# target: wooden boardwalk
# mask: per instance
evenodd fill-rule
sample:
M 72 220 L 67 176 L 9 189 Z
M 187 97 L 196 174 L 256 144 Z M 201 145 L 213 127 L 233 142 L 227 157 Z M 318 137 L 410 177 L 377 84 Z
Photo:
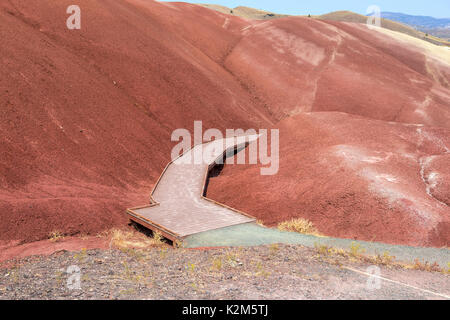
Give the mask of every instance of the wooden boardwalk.
M 150 205 L 126 210 L 131 220 L 152 230 L 160 232 L 167 238 L 173 241 L 180 241 L 185 237 L 203 232 L 241 224 L 255 222 L 254 218 L 249 216 L 244 213 L 204 197 L 209 172 L 216 164 L 216 160 L 221 159 L 226 155 L 233 155 L 235 151 L 243 150 L 250 143 L 258 139 L 258 135 L 245 136 L 216 140 L 212 142 L 198 145 L 167 165 L 155 187 L 152 193 Z M 204 159 L 201 163 L 194 159 Z

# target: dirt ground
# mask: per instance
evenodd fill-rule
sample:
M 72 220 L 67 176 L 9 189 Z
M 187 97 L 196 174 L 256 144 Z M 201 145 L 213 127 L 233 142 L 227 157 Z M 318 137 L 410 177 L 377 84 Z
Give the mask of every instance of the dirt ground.
M 187 299 L 299 299 L 450 299 L 450 284 L 448 274 L 405 269 L 397 267 L 373 266 L 341 257 L 321 254 L 319 250 L 300 246 L 272 245 L 248 248 L 224 248 L 204 250 L 173 249 L 165 246 L 146 250 L 123 249 L 119 250 L 84 250 L 77 252 L 61 251 L 47 257 L 30 257 L 20 261 L 8 261 L 0 271 L 0 299 L 150 299 L 154 300 Z

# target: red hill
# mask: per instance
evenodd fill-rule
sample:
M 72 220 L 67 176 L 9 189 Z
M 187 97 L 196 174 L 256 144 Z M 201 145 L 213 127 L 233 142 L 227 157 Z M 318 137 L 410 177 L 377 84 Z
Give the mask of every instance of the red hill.
M 291 216 L 304 216 L 311 219 L 322 231 L 330 235 L 423 245 L 443 245 L 448 243 L 449 217 L 448 155 L 450 122 L 449 57 L 439 49 L 379 31 L 369 30 L 363 25 L 293 17 L 267 21 L 250 21 L 189 4 L 133 0 L 78 0 L 82 13 L 82 30 L 68 30 L 65 25 L 69 1 L 14 0 L 0 2 L 0 71 L 0 132 L 0 239 L 31 241 L 46 238 L 50 232 L 57 230 L 68 235 L 94 233 L 126 223 L 124 208 L 147 203 L 152 185 L 170 158 L 172 130 L 179 128 L 192 128 L 194 120 L 203 120 L 204 128 L 254 128 L 281 127 L 281 171 L 273 179 L 256 175 L 257 167 L 230 167 L 211 187 L 212 195 L 262 218 L 273 224 Z M 377 176 L 397 178 L 398 185 L 392 186 Z M 383 159 L 365 168 L 360 159 Z M 253 196 L 247 201 L 241 199 L 242 189 Z M 425 125 L 420 128 L 406 123 Z

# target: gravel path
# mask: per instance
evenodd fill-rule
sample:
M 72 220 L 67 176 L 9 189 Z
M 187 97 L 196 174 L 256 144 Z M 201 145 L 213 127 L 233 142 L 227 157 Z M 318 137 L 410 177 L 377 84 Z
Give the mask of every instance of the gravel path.
M 9 263 L 0 270 L 0 299 L 203 299 L 444 299 L 450 295 L 449 275 L 441 273 L 402 269 L 398 267 L 380 267 L 378 275 L 396 282 L 367 276 L 377 268 L 358 261 L 351 262 L 348 258 L 323 254 L 319 254 L 318 250 L 295 245 L 273 245 L 255 247 L 202 250 L 176 249 L 165 247 L 145 250 L 125 249 L 80 251 L 75 253 L 63 251 L 48 257 L 31 257 L 24 260 Z M 77 289 L 77 278 L 79 278 L 81 288 Z

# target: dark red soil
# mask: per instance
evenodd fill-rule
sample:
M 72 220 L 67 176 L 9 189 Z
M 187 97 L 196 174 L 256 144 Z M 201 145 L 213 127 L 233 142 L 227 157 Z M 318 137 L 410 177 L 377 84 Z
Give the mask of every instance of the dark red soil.
M 220 176 L 209 182 L 208 196 L 257 217 L 269 226 L 276 226 L 279 222 L 295 218 L 309 219 L 325 235 L 353 239 L 422 246 L 448 246 L 450 239 L 450 196 L 448 155 L 444 145 L 450 145 L 450 129 L 417 126 L 368 119 L 348 114 L 327 112 L 302 114 L 282 121 L 278 126 L 280 130 L 280 172 L 273 176 L 260 176 L 260 165 L 245 165 L 225 166 Z
M 152 186 L 170 158 L 172 131 L 177 128 L 192 129 L 194 120 L 202 120 L 205 127 L 225 128 L 266 126 L 271 122 L 269 113 L 221 65 L 220 61 L 238 37 L 221 27 L 224 20 L 209 10 L 186 4 L 177 4 L 174 9 L 152 1 L 78 1 L 82 11 L 82 30 L 70 31 L 65 27 L 66 9 L 71 1 L 14 1 L 0 3 L 1 72 L 0 159 L 0 239 L 43 240 L 52 230 L 71 235 L 96 232 L 127 223 L 124 210 L 128 207 L 147 203 Z M 246 24 L 237 18 L 236 27 Z
M 84 238 L 76 237 L 71 237 L 57 241 L 43 240 L 30 243 L 20 244 L 19 241 L 0 241 L 0 268 L 7 267 L 14 264 L 14 259 L 16 261 L 29 256 L 46 256 L 54 254 L 58 252 L 65 251 L 75 252 L 83 250 L 102 249 L 110 249 L 110 237 L 88 237 Z M 1 263 L 6 261 L 6 263 Z
M 78 0 L 82 13 L 82 30 L 68 30 L 65 25 L 70 0 L 0 1 L 0 133 L 0 240 L 36 241 L 47 238 L 50 232 L 58 231 L 67 235 L 92 234 L 128 223 L 123 211 L 128 207 L 147 203 L 152 186 L 170 158 L 172 130 L 179 128 L 192 129 L 194 120 L 202 120 L 205 129 L 281 127 L 281 173 L 274 177 L 260 177 L 258 168 L 243 167 L 225 168 L 225 176 L 210 184 L 210 196 L 254 214 L 272 224 L 292 216 L 306 215 L 326 234 L 409 244 L 440 245 L 448 243 L 449 187 L 448 157 L 450 118 L 449 66 L 433 60 L 431 70 L 421 50 L 356 25 L 303 18 L 289 18 L 265 22 L 248 21 L 189 4 L 133 0 Z M 384 170 L 402 179 L 401 190 L 409 195 L 389 203 L 384 196 L 371 191 L 367 177 L 361 177 L 362 166 L 353 167 L 326 152 L 338 143 L 354 146 L 369 154 L 392 152 L 396 155 L 382 166 Z M 439 156 L 429 168 L 440 173 L 431 177 L 440 181 L 427 189 L 420 173 L 420 157 Z M 294 116 L 304 111 L 339 111 L 364 117 L 333 113 Z M 418 134 L 416 128 L 386 121 L 424 124 L 425 136 Z M 400 154 L 406 150 L 412 155 L 410 161 Z M 320 159 L 316 151 L 328 155 Z M 236 188 L 227 188 L 228 183 L 235 183 Z

